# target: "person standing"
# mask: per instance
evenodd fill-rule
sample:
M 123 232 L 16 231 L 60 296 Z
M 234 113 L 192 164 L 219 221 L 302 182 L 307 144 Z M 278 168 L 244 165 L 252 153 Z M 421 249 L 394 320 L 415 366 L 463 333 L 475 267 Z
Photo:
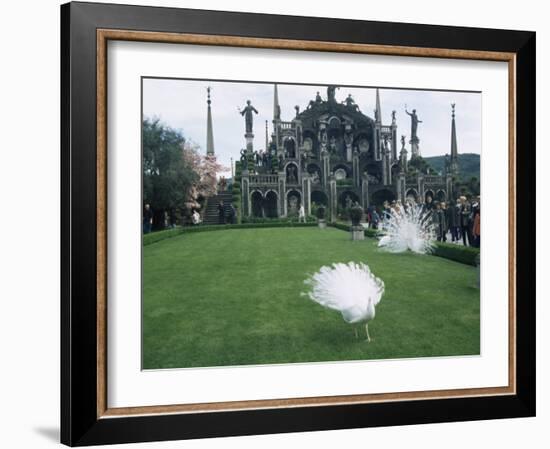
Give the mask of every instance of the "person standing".
M 374 229 L 378 229 L 380 218 L 375 208 L 373 208 L 371 214 L 371 220 L 372 228 Z
M 430 212 L 434 207 L 433 200 L 432 196 L 428 195 L 427 195 L 425 199 L 424 210 L 426 212 Z
M 383 205 L 382 218 L 385 221 L 390 219 L 391 218 L 391 214 L 390 205 L 388 201 L 384 201 Z
M 301 204 L 299 210 L 299 220 L 297 221 L 302 222 L 302 219 L 305 224 L 306 220 L 305 213 L 305 209 L 303 205 L 304 204 Z
M 446 218 L 444 210 L 441 207 L 441 205 L 438 201 L 432 214 L 433 218 L 433 222 L 435 226 L 436 230 L 437 240 L 440 242 L 446 242 L 446 233 L 447 229 L 446 222 Z
M 220 201 L 218 205 L 218 212 L 219 224 L 225 224 L 225 210 L 223 201 Z
M 444 225 L 443 234 L 443 242 L 447 242 L 447 235 L 449 231 L 449 224 L 447 212 L 447 206 L 446 202 L 442 201 L 441 204 L 441 210 L 443 214 Z
M 474 214 L 473 225 L 472 231 L 474 239 L 473 244 L 474 247 L 479 248 L 480 246 L 480 206 L 478 205 Z
M 229 208 L 228 212 L 227 221 L 228 224 L 233 224 L 235 223 L 236 211 L 233 205 L 234 204 L 229 204 Z
M 472 242 L 472 239 L 470 231 L 471 211 L 470 205 L 467 201 L 466 196 L 460 196 L 460 225 L 462 236 L 464 246 L 471 246 Z
M 450 231 L 451 235 L 451 240 L 454 244 L 454 242 L 458 241 L 458 236 L 457 213 L 457 208 L 455 204 L 451 201 L 446 209 L 446 215 L 447 225 Z
M 196 211 L 198 210 L 193 210 L 191 217 L 192 217 L 192 223 L 193 225 L 197 225 L 201 223 L 200 214 Z
M 145 204 L 144 208 L 143 217 L 143 234 L 146 234 L 151 232 L 152 228 L 153 216 L 153 212 L 149 204 Z

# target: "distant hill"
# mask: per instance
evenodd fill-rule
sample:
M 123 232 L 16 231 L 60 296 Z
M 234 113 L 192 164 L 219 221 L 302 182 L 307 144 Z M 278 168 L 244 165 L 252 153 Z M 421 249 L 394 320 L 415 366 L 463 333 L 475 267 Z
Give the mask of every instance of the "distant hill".
M 467 181 L 474 177 L 476 177 L 479 181 L 480 175 L 480 154 L 467 153 L 461 154 L 459 153 L 458 157 L 459 167 L 459 177 L 463 180 Z M 443 172 L 444 170 L 445 156 L 436 156 L 432 157 L 424 157 L 425 161 L 429 163 L 437 172 Z

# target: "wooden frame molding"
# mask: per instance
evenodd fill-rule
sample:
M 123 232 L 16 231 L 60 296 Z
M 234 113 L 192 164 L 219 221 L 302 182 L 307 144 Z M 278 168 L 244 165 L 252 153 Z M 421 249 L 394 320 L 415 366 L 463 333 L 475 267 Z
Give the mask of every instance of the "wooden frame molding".
M 97 418 L 108 418 L 135 415 L 211 412 L 234 410 L 252 410 L 278 408 L 356 404 L 433 399 L 511 395 L 516 394 L 516 212 L 516 66 L 516 53 L 505 52 L 414 47 L 328 42 L 302 40 L 258 38 L 199 34 L 170 33 L 106 29 L 97 29 L 97 38 L 97 244 Z M 108 408 L 107 388 L 107 210 L 107 45 L 109 40 L 243 47 L 311 51 L 320 51 L 437 58 L 468 59 L 508 62 L 509 80 L 509 209 L 510 213 L 509 228 L 509 384 L 503 387 L 391 393 L 342 396 L 311 397 L 195 404 L 165 405 L 119 408 Z

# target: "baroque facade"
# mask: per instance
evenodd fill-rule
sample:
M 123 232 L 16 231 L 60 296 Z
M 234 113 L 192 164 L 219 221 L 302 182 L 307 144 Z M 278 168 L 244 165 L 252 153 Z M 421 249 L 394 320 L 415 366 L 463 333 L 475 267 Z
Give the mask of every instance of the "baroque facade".
M 249 100 L 241 113 L 246 119 L 245 148 L 241 150 L 241 176 L 242 216 L 285 217 L 296 213 L 302 203 L 306 214 L 310 214 L 313 202 L 327 206 L 330 213 L 329 220 L 334 221 L 340 208 L 347 207 L 352 202 L 358 202 L 363 208 L 382 205 L 384 201 L 403 200 L 410 196 L 422 203 L 428 195 L 440 200 L 453 198 L 453 177 L 458 167 L 453 105 L 452 116 L 451 157 L 446 163 L 445 175 L 435 175 L 409 170 L 408 152 L 405 147 L 405 135 L 398 139 L 397 125 L 394 110 L 391 123 L 382 124 L 379 90 L 376 90 L 376 106 L 373 119 L 363 113 L 350 94 L 341 104 L 335 100 L 336 86 L 328 86 L 325 99 L 318 93 L 302 112 L 297 105 L 295 117 L 289 121 L 282 121 L 278 97 L 278 88 L 275 84 L 271 140 L 267 135 L 266 122 L 266 151 L 254 152 L 253 113 L 257 113 Z M 416 133 L 418 119 L 414 110 L 411 115 L 411 134 L 409 143 L 414 157 L 420 154 L 418 137 Z

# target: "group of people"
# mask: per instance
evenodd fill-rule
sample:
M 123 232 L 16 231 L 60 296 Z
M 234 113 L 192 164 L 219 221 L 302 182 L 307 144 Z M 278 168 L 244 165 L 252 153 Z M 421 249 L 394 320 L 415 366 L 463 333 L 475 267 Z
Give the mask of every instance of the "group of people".
M 438 241 L 447 242 L 447 233 L 450 233 L 452 243 L 462 241 L 464 246 L 480 247 L 480 197 L 473 197 L 470 202 L 465 196 L 460 196 L 457 201 L 453 203 L 426 201 L 427 209 L 431 211 L 431 217 L 435 227 Z
M 191 217 L 179 210 L 175 208 L 154 211 L 149 203 L 145 203 L 142 213 L 142 228 L 143 234 L 147 234 L 153 231 L 153 226 L 156 229 L 167 229 L 174 228 L 184 220 L 190 218 L 193 222 L 198 218 L 200 223 L 200 215 L 194 210 L 191 211 Z
M 451 243 L 457 243 L 461 242 L 465 246 L 480 247 L 480 196 L 473 197 L 469 200 L 464 196 L 460 196 L 456 202 L 433 201 L 432 197 L 428 196 L 425 203 L 421 204 L 416 204 L 413 199 L 408 199 L 407 202 L 421 208 L 424 213 L 425 219 L 430 220 L 434 227 L 436 235 L 438 241 L 446 242 L 449 234 Z M 380 211 L 375 207 L 368 207 L 366 215 L 368 224 L 371 229 L 378 229 L 383 225 L 384 221 L 390 218 L 392 214 L 392 209 L 398 212 L 404 208 L 400 201 L 392 201 L 391 203 L 386 201 Z M 405 205 L 405 208 L 410 206 Z
M 234 224 L 236 220 L 237 213 L 235 207 L 230 203 L 227 207 L 222 200 L 217 205 L 218 213 L 218 218 L 219 224 Z

